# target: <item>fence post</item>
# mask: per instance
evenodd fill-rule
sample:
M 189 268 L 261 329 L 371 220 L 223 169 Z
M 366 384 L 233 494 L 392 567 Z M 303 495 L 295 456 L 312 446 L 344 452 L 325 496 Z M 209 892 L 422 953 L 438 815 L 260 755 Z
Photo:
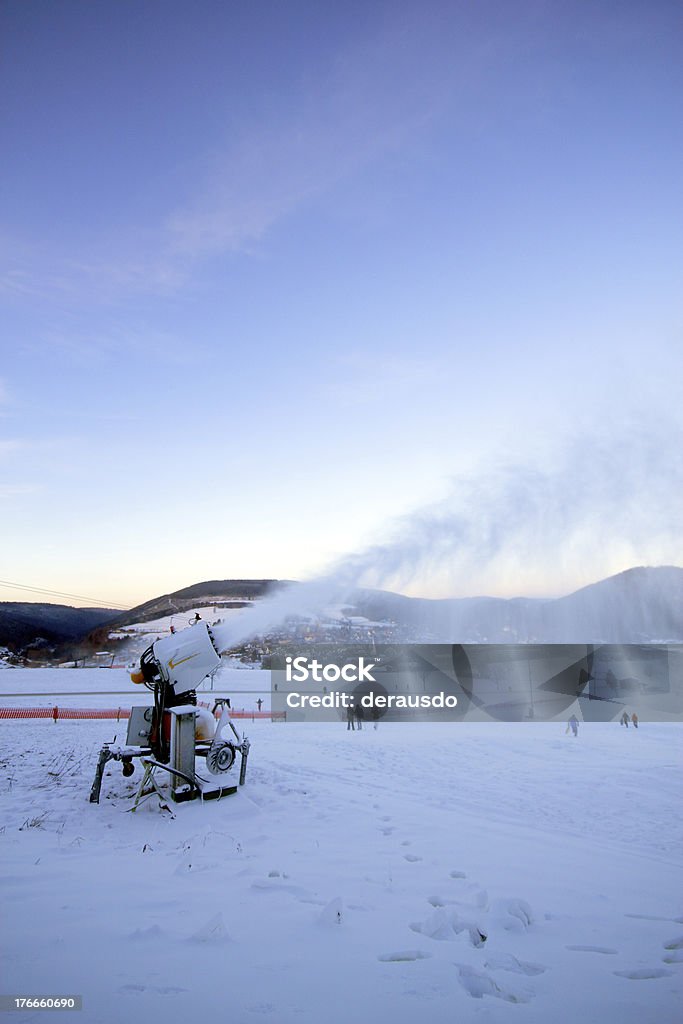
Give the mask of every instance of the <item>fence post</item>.
M 53 706 L 53 720 L 55 724 L 56 724 L 58 717 L 58 710 L 59 710 L 57 706 Z

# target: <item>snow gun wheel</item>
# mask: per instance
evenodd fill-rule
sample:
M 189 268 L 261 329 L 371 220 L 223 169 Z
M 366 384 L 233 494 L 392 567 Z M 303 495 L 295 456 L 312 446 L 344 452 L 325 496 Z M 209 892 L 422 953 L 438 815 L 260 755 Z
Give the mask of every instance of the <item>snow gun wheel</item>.
M 227 742 L 214 749 L 208 751 L 206 758 L 207 769 L 214 775 L 222 774 L 230 770 L 235 761 L 236 753 L 234 746 Z

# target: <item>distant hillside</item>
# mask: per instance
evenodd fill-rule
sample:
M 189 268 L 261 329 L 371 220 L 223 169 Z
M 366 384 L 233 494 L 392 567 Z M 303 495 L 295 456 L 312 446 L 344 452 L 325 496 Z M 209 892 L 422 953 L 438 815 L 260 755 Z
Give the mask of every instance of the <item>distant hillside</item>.
M 79 640 L 99 625 L 107 624 L 119 614 L 117 610 L 97 608 L 83 608 L 43 603 L 21 602 L 0 602 L 0 646 L 5 646 L 15 652 L 34 645 L 37 639 L 41 638 L 52 644 L 57 644 Z
M 200 605 L 216 605 L 232 607 L 239 607 L 254 600 L 261 598 L 281 587 L 288 585 L 289 581 L 281 581 L 269 579 L 259 580 L 216 580 L 197 583 L 169 594 L 154 598 L 123 613 L 118 612 L 111 626 L 119 627 L 163 617 Z
M 683 569 L 676 567 L 642 567 L 628 570 L 558 599 L 525 599 L 471 598 L 438 600 L 416 599 L 379 591 L 360 592 L 355 600 L 356 613 L 374 619 L 393 619 L 438 642 L 509 642 L 584 643 L 588 642 L 631 643 L 650 641 L 683 642 Z
M 359 590 L 347 598 L 347 614 L 364 616 L 372 620 L 392 620 L 426 641 L 507 643 L 511 642 L 582 643 L 590 642 L 633 643 L 652 641 L 683 642 L 683 569 L 676 567 L 632 568 L 558 599 L 500 598 L 483 597 L 435 600 L 405 597 L 391 592 Z M 199 605 L 237 607 L 265 596 L 291 582 L 274 580 L 215 580 L 196 584 L 151 600 L 113 619 L 111 626 L 123 626 L 174 614 Z
M 676 567 L 644 567 L 631 569 L 557 599 L 503 599 L 486 597 L 434 600 L 407 597 L 390 592 L 358 590 L 346 600 L 347 613 L 382 621 L 391 620 L 406 629 L 406 635 L 425 641 L 449 643 L 456 642 L 632 643 L 649 642 L 683 643 L 683 569 Z M 27 602 L 0 602 L 0 644 L 15 653 L 37 645 L 38 637 L 52 646 L 72 644 L 91 634 L 90 643 L 102 643 L 96 631 L 100 626 L 115 628 L 171 615 L 199 606 L 240 607 L 288 585 L 290 581 L 262 580 L 216 580 L 199 583 L 150 600 L 127 612 Z

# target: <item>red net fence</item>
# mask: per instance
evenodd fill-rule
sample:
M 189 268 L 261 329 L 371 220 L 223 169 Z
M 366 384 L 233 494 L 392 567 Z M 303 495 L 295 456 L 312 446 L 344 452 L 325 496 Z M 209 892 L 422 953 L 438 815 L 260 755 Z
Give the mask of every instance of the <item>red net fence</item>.
M 60 719 L 112 719 L 119 721 L 130 718 L 130 708 L 90 709 L 52 706 L 54 707 L 0 707 L 0 719 L 51 719 L 55 722 Z M 286 720 L 286 713 L 280 712 L 253 711 L 244 709 L 231 709 L 230 716 L 234 719 L 282 721 Z

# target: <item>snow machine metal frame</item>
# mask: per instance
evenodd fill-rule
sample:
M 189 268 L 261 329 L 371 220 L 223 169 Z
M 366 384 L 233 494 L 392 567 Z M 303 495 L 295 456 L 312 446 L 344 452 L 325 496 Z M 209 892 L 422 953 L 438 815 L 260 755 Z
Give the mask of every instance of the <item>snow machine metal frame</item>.
M 197 738 L 197 724 L 214 718 L 206 709 L 196 707 L 196 686 L 220 667 L 220 654 L 210 630 L 204 622 L 200 621 L 182 632 L 156 641 L 142 654 L 139 671 L 130 674 L 134 682 L 144 684 L 154 695 L 154 706 L 131 708 L 126 746 L 106 742 L 101 749 L 89 798 L 91 803 L 99 803 L 105 766 L 111 760 L 121 761 L 125 778 L 134 774 L 134 759 L 142 759 L 146 769 L 135 806 L 139 803 L 145 783 L 157 769 L 164 771 L 171 777 L 171 798 L 176 802 L 196 799 L 216 799 L 236 792 L 238 784 L 224 777 L 232 770 L 240 753 L 239 784 L 244 786 L 250 743 L 246 736 L 240 736 L 230 717 L 230 701 L 225 701 L 220 719 L 211 738 Z M 203 758 L 213 780 L 196 770 L 196 758 Z

